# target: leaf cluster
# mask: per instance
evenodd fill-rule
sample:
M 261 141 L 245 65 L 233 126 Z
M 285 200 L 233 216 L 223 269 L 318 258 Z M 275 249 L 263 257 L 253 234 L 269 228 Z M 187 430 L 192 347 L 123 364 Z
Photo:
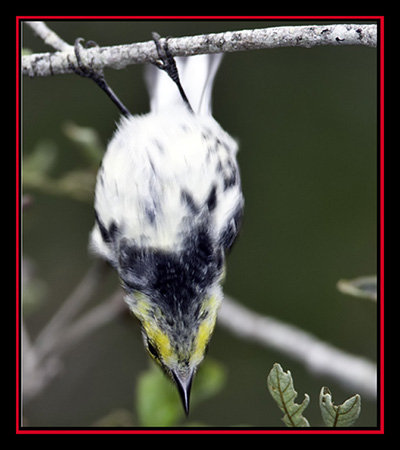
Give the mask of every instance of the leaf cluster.
M 293 380 L 290 371 L 284 372 L 282 368 L 279 364 L 275 363 L 268 376 L 267 381 L 269 391 L 283 413 L 284 411 L 283 421 L 287 427 L 310 427 L 308 420 L 302 415 L 311 400 L 306 393 L 303 401 L 300 405 L 294 402 L 298 395 L 294 388 Z M 360 415 L 361 407 L 361 397 L 357 394 L 350 398 L 340 405 L 335 405 L 332 400 L 332 395 L 327 387 L 322 387 L 319 398 L 319 404 L 323 421 L 326 427 L 349 427 L 353 425 Z
M 66 123 L 63 130 L 66 136 L 74 146 L 76 146 L 80 153 L 87 166 L 81 169 L 77 168 L 66 172 L 58 176 L 51 174 L 55 171 L 57 160 L 57 147 L 55 143 L 47 140 L 42 141 L 37 144 L 28 155 L 24 156 L 23 165 L 23 174 L 22 178 L 23 182 L 24 192 L 31 191 L 42 192 L 48 194 L 66 196 L 80 201 L 91 202 L 93 198 L 93 193 L 95 182 L 96 173 L 104 152 L 99 136 L 93 129 L 76 125 L 72 123 Z

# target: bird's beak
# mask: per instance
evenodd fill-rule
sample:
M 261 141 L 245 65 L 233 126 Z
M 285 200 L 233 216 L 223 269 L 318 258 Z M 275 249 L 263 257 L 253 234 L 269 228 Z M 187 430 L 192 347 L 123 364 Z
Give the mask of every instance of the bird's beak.
M 188 374 L 182 375 L 176 372 L 172 372 L 174 380 L 177 386 L 178 390 L 186 414 L 188 417 L 189 412 L 190 394 L 192 382 L 194 374 L 194 371 L 192 371 Z

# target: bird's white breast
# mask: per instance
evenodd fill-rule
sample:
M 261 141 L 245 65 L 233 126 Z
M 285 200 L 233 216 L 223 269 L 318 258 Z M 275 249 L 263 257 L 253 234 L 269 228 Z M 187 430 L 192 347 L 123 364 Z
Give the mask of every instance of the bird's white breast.
M 155 113 L 123 119 L 109 145 L 98 174 L 95 195 L 95 209 L 106 229 L 112 223 L 116 224 L 125 238 L 137 244 L 167 250 L 178 250 L 183 234 L 187 233 L 200 217 L 212 189 L 216 190 L 218 202 L 213 214 L 209 216 L 210 225 L 217 235 L 241 200 L 240 183 L 226 190 L 226 180 L 232 170 L 237 170 L 235 157 L 237 150 L 237 144 L 218 124 L 210 115 L 200 116 L 194 115 L 184 107 L 178 107 L 163 113 Z M 94 250 L 109 259 L 109 249 L 104 243 L 97 225 L 92 233 L 92 246 Z M 200 210 L 195 214 L 194 205 Z

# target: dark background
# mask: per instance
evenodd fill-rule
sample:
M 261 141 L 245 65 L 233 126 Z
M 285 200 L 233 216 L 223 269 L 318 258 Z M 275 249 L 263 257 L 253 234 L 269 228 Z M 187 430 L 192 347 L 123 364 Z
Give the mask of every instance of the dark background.
M 343 295 L 335 287 L 339 279 L 375 274 L 377 270 L 377 49 L 359 46 L 269 49 L 226 54 L 214 87 L 214 115 L 225 130 L 238 139 L 240 146 L 239 160 L 246 203 L 243 231 L 229 259 L 225 291 L 250 308 L 297 326 L 346 351 L 375 360 L 377 353 L 377 310 L 376 303 Z M 118 320 L 100 329 L 73 349 L 64 359 L 64 370 L 35 400 L 24 407 L 25 423 L 34 426 L 89 426 L 113 410 L 120 408 L 133 409 L 136 376 L 149 366 L 137 325 L 129 320 Z M 266 376 L 275 361 L 293 374 L 299 403 L 307 392 L 312 400 L 305 414 L 313 426 L 321 425 L 318 397 L 321 386 L 329 386 L 336 404 L 356 393 L 325 377 L 315 376 L 300 364 L 282 355 L 234 336 L 221 327 L 217 327 L 208 356 L 222 362 L 227 372 L 227 383 L 221 393 L 191 410 L 191 420 L 214 426 L 282 426 L 281 414 L 266 390 Z M 91 204 L 30 191 L 35 203 L 23 216 L 23 252 L 35 265 L 35 274 L 47 285 L 42 305 L 25 318 L 33 339 L 85 273 L 93 260 L 87 250 L 88 236 L 94 221 Z M 81 159 L 61 130 L 66 121 L 97 129 L 105 146 L 113 133 L 118 116 L 116 108 L 93 83 L 73 75 L 22 80 L 23 154 L 27 154 L 43 139 L 54 141 L 58 148 L 56 175 L 80 165 Z M 206 20 L 138 21 L 51 21 L 47 24 L 69 44 L 77 37 L 93 40 L 103 46 L 149 41 L 153 30 L 164 36 L 180 36 L 273 26 L 333 23 L 338 21 L 236 21 Z M 144 67 L 135 65 L 120 71 L 106 70 L 107 80 L 133 114 L 148 112 L 148 99 L 142 75 Z M 363 397 L 359 426 L 377 426 L 376 401 Z M 51 51 L 27 26 L 22 26 L 22 46 L 36 52 Z M 111 292 L 118 284 L 117 276 L 111 276 L 107 288 Z

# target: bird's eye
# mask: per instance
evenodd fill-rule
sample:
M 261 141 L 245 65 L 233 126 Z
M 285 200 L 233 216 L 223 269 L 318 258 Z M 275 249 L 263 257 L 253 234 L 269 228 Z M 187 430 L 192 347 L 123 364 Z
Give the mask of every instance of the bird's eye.
M 151 340 L 147 340 L 147 348 L 149 352 L 154 358 L 159 359 L 159 357 L 158 352 L 156 348 L 150 341 Z

